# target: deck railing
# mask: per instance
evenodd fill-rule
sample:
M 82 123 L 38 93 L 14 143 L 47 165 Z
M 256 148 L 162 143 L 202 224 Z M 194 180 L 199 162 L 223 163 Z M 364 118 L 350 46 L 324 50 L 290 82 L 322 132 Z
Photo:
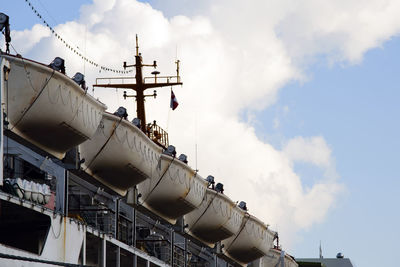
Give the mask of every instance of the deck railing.
M 147 124 L 146 133 L 151 140 L 165 148 L 167 148 L 169 144 L 168 135 L 168 133 L 155 123 L 157 122 L 155 121 L 152 123 Z

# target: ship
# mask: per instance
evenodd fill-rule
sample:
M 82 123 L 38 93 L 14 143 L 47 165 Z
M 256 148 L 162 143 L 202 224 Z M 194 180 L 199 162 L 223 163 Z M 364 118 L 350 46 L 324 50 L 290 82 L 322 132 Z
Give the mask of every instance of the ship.
M 214 176 L 202 177 L 198 171 L 189 166 L 186 155 L 177 155 L 175 147 L 169 143 L 168 133 L 155 122 L 147 123 L 145 112 L 145 97 L 156 97 L 156 91 L 146 96 L 146 90 L 183 84 L 179 72 L 179 60 L 176 75 L 160 77 L 158 71 L 152 72 L 152 77 L 143 77 L 143 67 L 150 66 L 156 68 L 158 64 L 144 64 L 136 36 L 135 62 L 132 66 L 124 62 L 123 68 L 135 68 L 135 79 L 128 81 L 123 78 L 97 78 L 94 87 L 115 88 L 135 91 L 135 96 L 124 92 L 124 98 L 135 97 L 137 109 L 136 117 L 131 122 L 127 118 L 127 111 L 123 106 L 114 112 L 107 111 L 107 106 L 88 93 L 84 75 L 78 72 L 70 78 L 65 71 L 68 61 L 57 56 L 52 62 L 42 63 L 10 53 L 10 17 L 0 12 L 0 30 L 5 33 L 6 51 L 0 50 L 0 90 L 3 116 L 0 116 L 2 161 L 0 175 L 0 266 L 136 266 L 181 266 L 245 266 L 262 262 L 262 266 L 298 266 L 291 257 L 277 257 L 279 247 L 278 234 L 265 223 L 249 212 L 244 201 L 234 201 L 224 194 L 224 184 L 214 182 Z

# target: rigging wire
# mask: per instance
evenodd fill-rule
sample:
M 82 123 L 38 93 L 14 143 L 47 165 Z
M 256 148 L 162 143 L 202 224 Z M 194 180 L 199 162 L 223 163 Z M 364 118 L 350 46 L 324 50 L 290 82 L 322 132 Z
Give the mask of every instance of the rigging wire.
M 93 158 L 91 162 L 88 164 L 84 170 L 85 172 L 90 166 L 97 158 L 106 146 L 108 144 L 112 137 L 115 133 L 118 127 L 123 119 L 122 116 L 120 119 L 115 126 L 114 126 L 110 135 L 107 139 L 106 141 L 99 150 Z
M 42 93 L 47 86 L 51 79 L 52 79 L 55 72 L 55 70 L 53 70 L 49 78 L 46 78 L 45 82 L 38 94 L 36 95 L 34 99 L 30 104 L 24 111 L 20 117 L 17 121 L 12 127 L 11 130 L 13 130 L 22 120 L 35 103 Z
M 233 240 L 231 241 L 229 245 L 226 249 L 228 251 L 229 249 L 235 242 L 241 233 L 245 228 L 246 225 L 250 218 L 250 213 L 249 215 L 246 211 L 245 216 L 246 221 L 242 224 L 242 225 L 240 229 Z
M 191 225 L 190 230 L 193 229 L 193 228 L 201 219 L 208 210 L 211 205 L 212 205 L 214 200 L 216 197 L 218 193 L 216 190 L 214 195 L 213 195 L 206 208 L 193 224 Z M 207 197 L 207 193 L 205 193 L 205 194 L 202 201 L 204 201 Z
M 75 46 L 72 45 L 65 40 L 60 34 L 55 31 L 53 27 L 48 24 L 48 23 L 32 4 L 29 0 L 25 0 L 25 1 L 34 13 L 41 21 L 51 32 L 58 40 L 64 44 L 66 48 L 70 49 L 73 53 L 82 58 L 84 61 L 101 70 L 106 71 L 123 74 L 125 74 L 133 72 L 133 70 L 120 70 L 96 63 L 96 62 L 90 59 L 81 51 L 79 47 Z
M 147 196 L 143 201 L 143 203 L 147 201 L 146 200 L 150 197 L 152 193 L 158 186 L 163 179 L 165 175 L 169 169 L 175 159 L 175 156 L 173 156 L 167 167 L 160 177 L 156 184 L 154 186 L 147 195 Z M 160 154 L 159 163 L 161 167 L 161 156 Z
M 41 6 L 53 21 L 55 24 L 59 24 L 58 22 L 51 14 L 46 8 L 44 4 L 43 4 L 41 0 L 37 0 Z

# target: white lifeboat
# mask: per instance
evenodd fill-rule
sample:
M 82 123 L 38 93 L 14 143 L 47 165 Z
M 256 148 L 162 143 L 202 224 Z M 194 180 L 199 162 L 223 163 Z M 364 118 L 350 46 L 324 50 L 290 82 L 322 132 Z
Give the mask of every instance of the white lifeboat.
M 225 195 L 212 189 L 207 189 L 203 201 L 199 207 L 183 217 L 186 225 L 188 224 L 189 233 L 204 243 L 210 246 L 214 245 L 217 242 L 230 237 L 237 233 L 240 228 L 244 213 L 232 200 Z
M 10 61 L 10 70 L 7 85 L 4 90 L 5 108 L 9 123 L 8 128 L 40 148 L 57 157 L 62 158 L 68 150 L 88 139 L 94 134 L 98 126 L 106 106 L 89 95 L 75 82 L 70 78 L 58 71 L 56 71 L 45 65 L 20 57 L 5 55 L 0 56 Z
M 276 232 L 269 230 L 267 226 L 261 221 L 255 217 L 247 213 L 246 213 L 242 221 L 240 229 L 236 235 L 226 240 L 222 240 L 222 244 L 224 245 L 224 249 L 227 253 L 229 257 L 241 263 L 246 264 L 255 260 L 267 254 L 273 246 L 273 242 Z
M 105 112 L 94 137 L 80 145 L 80 150 L 81 156 L 85 161 L 82 166 L 85 171 L 121 195 L 125 195 L 128 189 L 152 176 L 153 172 L 156 168 L 159 156 L 163 149 L 153 142 L 137 127 L 127 120 L 115 115 Z
M 161 154 L 151 177 L 138 185 L 138 191 L 141 195 L 140 202 L 148 209 L 157 215 L 174 224 L 178 218 L 190 212 L 200 205 L 204 197 L 207 186 L 207 182 L 185 163 L 174 157 L 165 154 Z
M 274 247 L 270 249 L 268 253 L 263 257 L 260 260 L 260 267 L 270 267 L 281 266 L 282 260 L 283 257 L 284 265 L 286 267 L 298 267 L 297 263 L 292 256 L 279 249 Z

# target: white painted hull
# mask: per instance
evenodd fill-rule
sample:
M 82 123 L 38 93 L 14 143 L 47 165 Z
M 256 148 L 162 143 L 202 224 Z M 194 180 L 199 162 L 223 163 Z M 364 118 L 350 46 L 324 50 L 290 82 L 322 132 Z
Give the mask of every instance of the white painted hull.
M 83 169 L 88 173 L 121 195 L 125 195 L 128 189 L 152 176 L 161 153 L 162 149 L 148 138 L 141 130 L 128 121 L 117 116 L 108 113 L 104 113 L 103 118 L 93 138 L 80 145 L 80 149 L 81 157 L 85 159 L 83 165 Z
M 8 128 L 43 150 L 61 159 L 68 150 L 90 138 L 96 131 L 106 106 L 89 95 L 72 80 L 65 75 L 39 63 L 16 57 L 10 56 L 2 56 L 11 63 L 8 82 L 4 89 L 4 100 L 5 104 L 4 109 L 7 114 L 9 124 Z
M 259 267 L 276 267 L 276 266 L 280 267 L 281 265 L 277 264 L 280 263 L 281 251 L 277 249 L 273 248 L 271 248 L 267 254 L 268 255 L 266 255 L 260 259 L 260 262 Z M 284 258 L 284 267 L 298 267 L 298 265 L 294 259 L 289 255 L 285 253 Z
M 235 203 L 226 196 L 211 189 L 207 189 L 204 199 L 199 207 L 188 214 L 184 216 L 185 224 L 188 224 L 189 233 L 204 243 L 210 246 L 214 245 L 217 242 L 230 237 L 237 233 L 239 231 L 244 214 L 244 212 L 237 207 Z
M 234 236 L 228 239 L 221 241 L 228 256 L 241 263 L 248 263 L 257 259 L 267 254 L 273 246 L 273 242 L 275 234 L 276 233 L 268 229 L 266 225 L 255 217 L 251 215 L 246 213 L 243 219 L 239 232 Z
M 15 267 L 36 267 L 57 266 L 53 264 L 43 263 L 43 261 L 72 264 L 77 265 L 81 264 L 85 266 L 103 266 L 101 260 L 106 258 L 107 253 L 98 242 L 98 247 L 90 247 L 94 243 L 87 243 L 88 234 L 97 237 L 99 242 L 105 242 L 102 244 L 111 244 L 121 248 L 121 255 L 123 250 L 125 254 L 136 255 L 142 259 L 147 259 L 152 266 L 168 267 L 168 265 L 160 260 L 150 256 L 144 252 L 120 241 L 105 233 L 95 229 L 83 222 L 54 212 L 40 205 L 27 201 L 22 201 L 17 197 L 8 195 L 0 192 L 0 199 L 26 208 L 42 214 L 49 219 L 49 229 L 46 229 L 45 239 L 36 245 L 41 252 L 36 253 L 0 243 L 0 253 L 9 256 L 23 257 L 24 258 L 11 259 L 0 257 L 0 266 Z M 32 240 L 37 238 L 34 232 L 26 233 L 30 238 L 22 237 L 23 233 L 16 233 L 15 238 L 19 244 L 25 242 L 32 245 Z M 91 253 L 98 248 L 99 257 L 88 259 Z M 37 260 L 42 262 L 35 262 L 31 260 Z M 24 214 L 17 214 L 18 217 Z M 110 252 L 110 247 L 106 249 Z M 4 205 L 2 210 L 4 213 Z M 44 221 L 42 216 L 42 222 Z
M 190 212 L 200 205 L 203 199 L 207 186 L 207 182 L 197 174 L 186 164 L 175 158 L 162 154 L 156 168 L 151 177 L 138 185 L 138 190 L 141 195 L 140 202 L 148 209 L 171 223 L 175 223 L 178 218 Z
M 0 244 L 0 253 L 14 256 L 23 257 L 56 262 L 63 262 L 67 263 L 78 264 L 79 257 L 84 239 L 85 231 L 84 227 L 76 222 L 66 217 L 61 217 L 59 214 L 54 216 L 49 216 L 51 223 L 50 228 L 41 255 L 40 255 Z M 54 266 L 36 262 L 7 259 L 0 259 L 0 266 L 15 267 L 33 267 Z

